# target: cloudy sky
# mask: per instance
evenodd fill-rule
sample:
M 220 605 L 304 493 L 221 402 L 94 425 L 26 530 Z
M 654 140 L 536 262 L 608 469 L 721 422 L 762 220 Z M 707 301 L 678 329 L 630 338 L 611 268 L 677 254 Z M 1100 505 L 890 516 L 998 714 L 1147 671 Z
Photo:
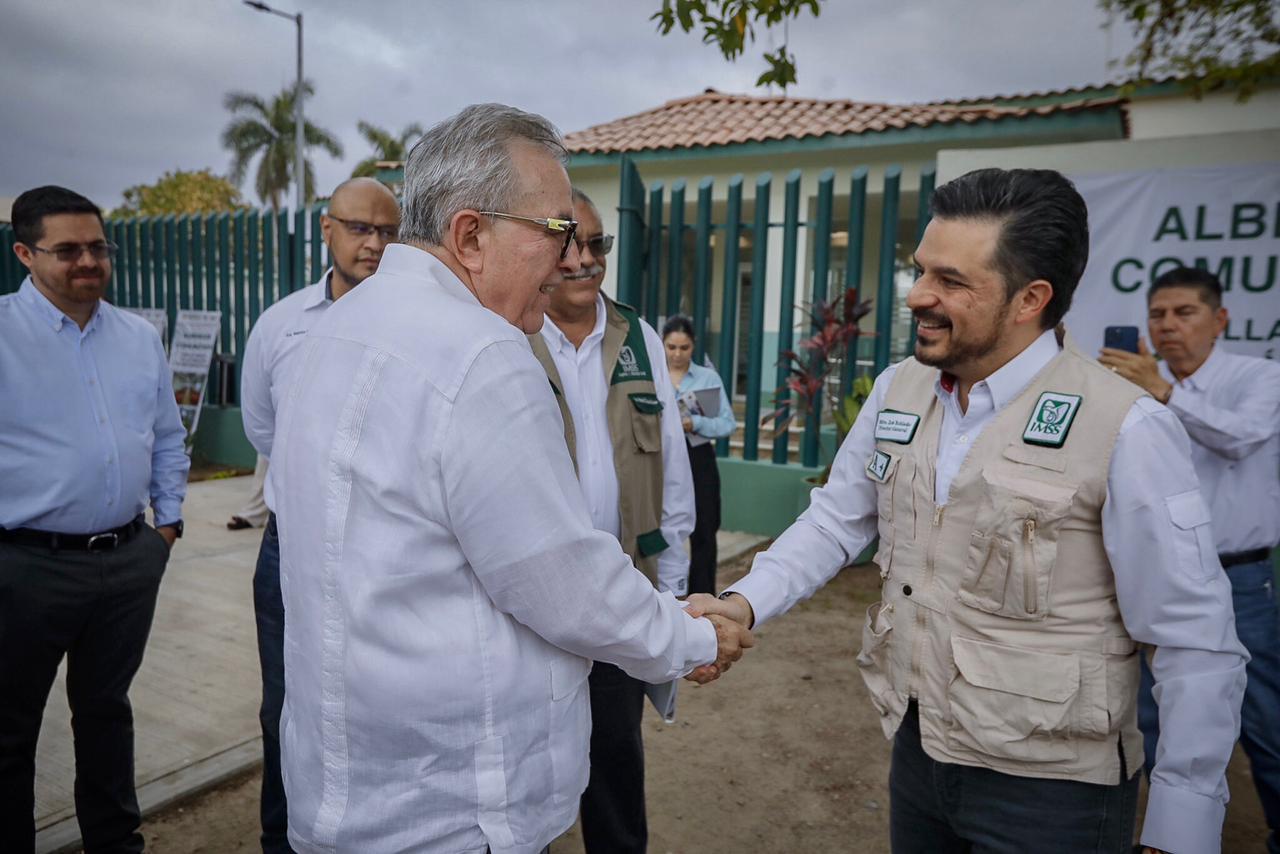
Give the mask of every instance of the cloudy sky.
M 428 125 L 475 101 L 500 101 L 545 114 L 568 133 L 711 88 L 747 93 L 764 66 L 760 56 L 783 33 L 758 33 L 757 45 L 733 65 L 695 35 L 658 36 L 650 17 L 662 0 L 276 0 L 277 8 L 304 13 L 306 74 L 318 91 L 307 105 L 307 118 L 339 136 L 346 150 L 342 160 L 314 154 L 321 190 L 340 181 L 369 150 L 355 128 L 359 119 L 396 130 L 413 121 Z M 65 183 L 108 207 L 117 204 L 125 187 L 154 180 L 167 170 L 208 168 L 225 173 L 231 159 L 218 140 L 228 117 L 220 101 L 229 89 L 271 95 L 295 80 L 294 26 L 291 22 L 255 11 L 233 0 L 5 0 L 0 51 L 0 197 L 45 183 Z M 1029 91 L 1107 81 L 1119 73 L 1107 63 L 1124 57 L 1132 41 L 1123 23 L 1108 31 L 1094 0 L 825 0 L 821 17 L 790 23 L 788 44 L 798 57 L 799 85 L 789 93 L 806 97 L 911 102 Z

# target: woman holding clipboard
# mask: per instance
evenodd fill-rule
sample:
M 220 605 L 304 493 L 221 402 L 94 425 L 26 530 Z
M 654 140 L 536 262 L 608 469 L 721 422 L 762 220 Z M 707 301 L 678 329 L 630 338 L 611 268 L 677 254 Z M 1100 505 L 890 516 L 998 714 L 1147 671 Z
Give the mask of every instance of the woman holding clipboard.
M 689 593 L 707 593 L 715 596 L 715 577 L 717 561 L 716 534 L 720 526 L 720 485 L 713 440 L 730 436 L 736 427 L 735 417 L 721 379 L 714 369 L 691 363 L 695 340 L 693 324 L 688 317 L 677 315 L 670 318 L 663 327 L 662 334 L 669 373 L 674 386 L 687 442 L 695 495 L 696 525 L 690 537 L 690 558 Z

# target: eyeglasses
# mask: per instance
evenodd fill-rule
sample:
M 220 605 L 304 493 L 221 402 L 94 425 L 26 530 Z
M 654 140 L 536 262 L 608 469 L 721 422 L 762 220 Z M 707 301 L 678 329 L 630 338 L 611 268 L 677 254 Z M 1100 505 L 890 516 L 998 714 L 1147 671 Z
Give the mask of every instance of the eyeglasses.
M 550 233 L 565 233 L 565 239 L 559 256 L 562 260 L 566 257 L 569 247 L 573 243 L 579 221 L 556 218 L 535 218 L 494 211 L 479 211 L 480 214 L 490 216 L 532 223 L 540 226 Z
M 375 231 L 384 242 L 393 242 L 398 239 L 399 225 L 375 225 L 361 221 L 349 220 L 336 216 L 330 213 L 328 217 L 341 223 L 351 234 L 361 237 L 367 237 Z
M 94 260 L 99 261 L 114 257 L 120 247 L 109 240 L 85 244 L 77 243 L 61 244 L 50 249 L 32 245 L 27 248 L 34 251 L 53 256 L 61 263 L 73 263 L 79 260 L 83 253 L 87 251 Z
M 609 254 L 612 248 L 614 241 L 614 236 L 610 234 L 602 234 L 583 240 L 576 240 L 580 253 L 589 249 L 592 255 L 596 257 L 601 257 Z

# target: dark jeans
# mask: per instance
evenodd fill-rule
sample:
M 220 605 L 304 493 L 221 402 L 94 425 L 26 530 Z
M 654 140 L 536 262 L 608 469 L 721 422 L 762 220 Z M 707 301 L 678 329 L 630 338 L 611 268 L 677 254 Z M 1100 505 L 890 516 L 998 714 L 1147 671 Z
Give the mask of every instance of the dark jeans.
M 1112 786 L 1051 779 L 1017 777 L 990 770 L 934 761 L 921 749 L 917 709 L 913 702 L 894 739 L 890 772 L 890 835 L 893 854 L 1049 854 L 1126 853 L 1132 850 L 1139 775 Z
M 285 687 L 283 653 L 284 631 L 284 609 L 280 584 L 278 532 L 275 515 L 271 514 L 265 526 L 253 581 L 254 602 L 262 683 L 262 701 L 259 714 L 262 733 L 264 758 L 260 807 L 262 849 L 267 854 L 292 851 L 287 840 L 287 804 L 281 771 L 279 730 Z
M 158 590 L 169 554 L 165 541 L 151 526 L 145 527 L 114 550 L 97 552 L 57 550 L 0 542 L 0 850 L 9 854 L 34 851 L 34 789 L 36 748 L 46 702 L 64 654 L 67 658 L 67 694 L 71 711 L 76 772 L 74 790 L 76 813 L 85 852 L 139 852 L 144 849 L 134 779 L 134 730 L 128 690 L 141 663 L 152 622 Z
M 716 534 L 720 527 L 721 504 L 720 481 L 713 442 L 688 448 L 694 491 L 696 518 L 696 525 L 690 536 L 690 550 L 689 593 L 704 593 L 715 595 L 717 558 Z
M 1280 630 L 1274 586 L 1274 570 L 1269 560 L 1230 567 L 1226 572 L 1231 583 L 1237 635 L 1252 657 L 1246 666 L 1247 684 L 1241 711 L 1241 744 L 1249 760 L 1254 784 L 1260 799 L 1269 830 L 1266 849 L 1271 854 L 1280 854 Z M 1139 696 L 1139 724 L 1143 732 L 1147 773 L 1153 769 L 1159 732 L 1158 710 L 1152 692 L 1154 679 L 1144 655 L 1142 659 L 1142 678 Z
M 647 846 L 647 826 L 645 810 L 643 742 L 640 726 L 645 698 L 643 684 L 615 666 L 596 661 L 589 678 L 592 721 L 589 782 L 580 802 L 583 842 L 587 854 L 643 854 Z

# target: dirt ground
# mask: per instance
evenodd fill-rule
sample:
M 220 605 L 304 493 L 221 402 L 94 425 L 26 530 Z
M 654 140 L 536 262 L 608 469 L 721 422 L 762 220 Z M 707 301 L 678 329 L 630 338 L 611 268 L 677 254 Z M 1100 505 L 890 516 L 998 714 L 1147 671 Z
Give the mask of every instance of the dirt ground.
M 873 568 L 853 568 L 844 572 L 813 599 L 757 632 L 758 646 L 724 678 L 707 688 L 682 683 L 677 722 L 670 726 L 648 709 L 645 723 L 650 849 L 653 854 L 695 852 L 888 852 L 887 782 L 889 750 L 855 667 L 861 615 L 878 594 L 878 576 Z M 150 817 L 143 825 L 149 849 L 160 854 L 211 854 L 257 850 L 258 771 Z M 1262 852 L 1265 826 L 1244 757 L 1238 749 L 1229 773 L 1232 795 L 1223 838 L 1223 854 Z M 577 826 L 552 845 L 554 854 L 582 854 Z M 749 557 L 721 569 L 722 585 L 742 575 L 749 564 Z

